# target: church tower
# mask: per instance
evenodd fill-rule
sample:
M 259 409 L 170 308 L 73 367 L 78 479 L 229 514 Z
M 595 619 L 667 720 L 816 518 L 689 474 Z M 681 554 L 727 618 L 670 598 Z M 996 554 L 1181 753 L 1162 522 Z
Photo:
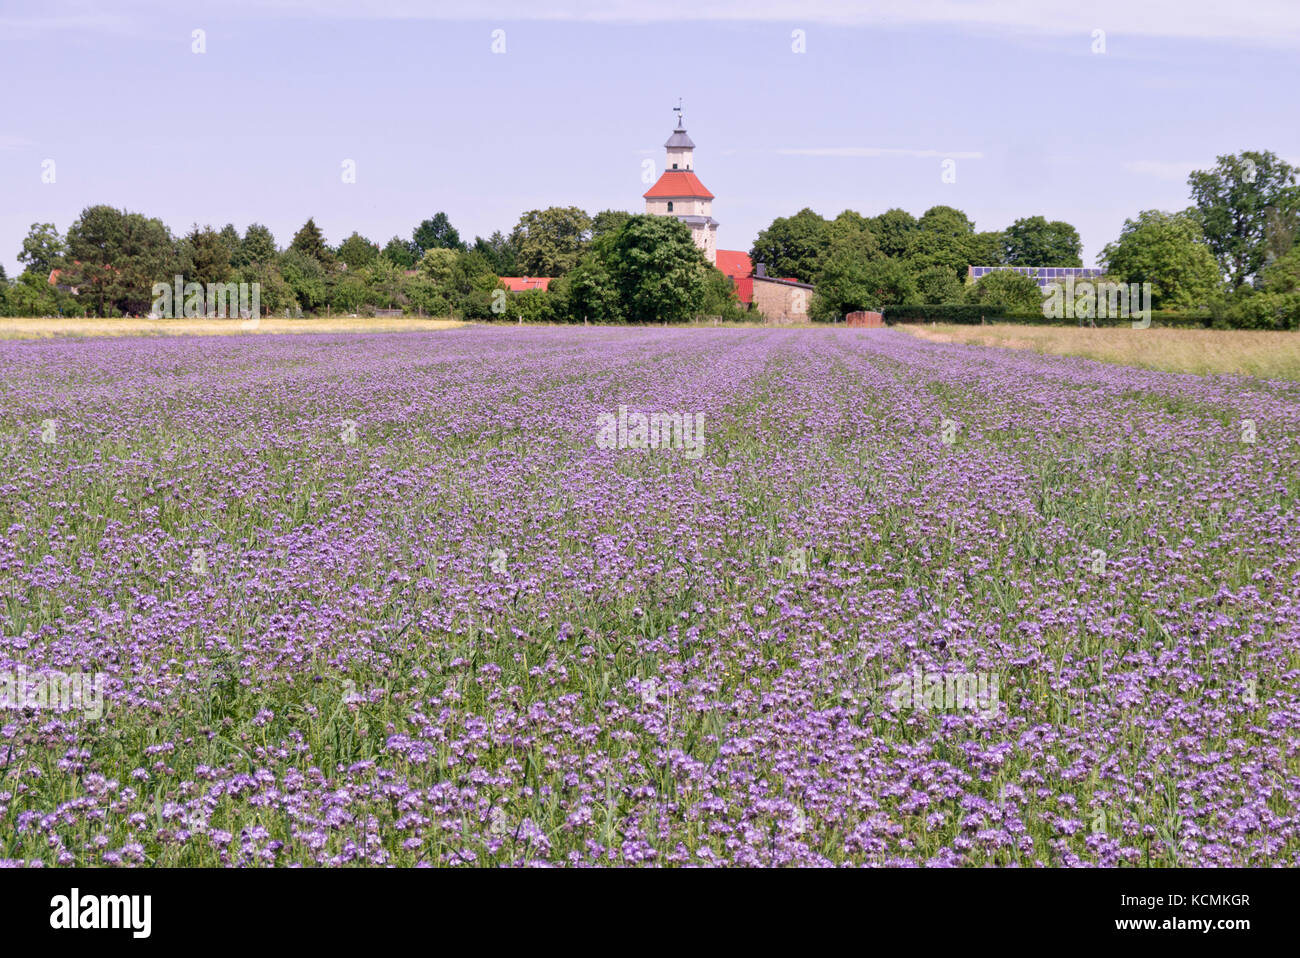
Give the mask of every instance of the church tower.
M 665 170 L 653 187 L 644 194 L 647 214 L 674 216 L 690 228 L 695 244 L 701 249 L 710 263 L 716 263 L 716 233 L 718 222 L 711 217 L 711 204 L 714 197 L 704 186 L 693 171 L 693 157 L 694 145 L 682 124 L 680 103 L 674 110 L 678 115 L 677 127 L 665 144 L 666 152 Z

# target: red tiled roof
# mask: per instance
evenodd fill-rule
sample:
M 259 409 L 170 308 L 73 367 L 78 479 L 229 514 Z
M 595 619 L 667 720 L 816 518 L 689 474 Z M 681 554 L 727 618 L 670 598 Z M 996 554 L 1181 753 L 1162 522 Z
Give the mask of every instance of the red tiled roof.
M 57 285 L 57 281 L 59 277 L 65 270 L 57 268 L 51 270 L 48 280 L 49 285 Z M 116 268 L 111 266 L 104 266 L 105 269 L 112 270 L 116 272 Z M 74 261 L 74 265 L 79 266 L 81 265 L 80 261 Z
M 750 276 L 753 271 L 752 264 L 748 254 L 742 251 L 717 249 L 716 254 L 716 265 L 718 269 L 728 276 L 736 280 Z
M 547 277 L 500 277 L 500 282 L 504 283 L 511 292 L 520 292 L 532 290 L 547 290 L 553 278 Z
M 643 198 L 700 198 L 711 199 L 715 196 L 708 191 L 692 171 L 669 170 L 664 172 L 650 190 L 643 194 Z
M 743 251 L 717 249 L 715 266 L 733 281 L 737 296 L 741 303 L 747 306 L 753 301 L 752 263 L 747 253 Z

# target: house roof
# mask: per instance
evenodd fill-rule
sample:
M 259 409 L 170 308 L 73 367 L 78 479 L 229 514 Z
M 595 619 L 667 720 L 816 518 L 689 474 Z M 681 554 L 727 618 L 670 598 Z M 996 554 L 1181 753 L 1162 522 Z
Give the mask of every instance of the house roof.
M 733 281 L 737 297 L 741 303 L 747 306 L 753 301 L 752 263 L 748 254 L 744 251 L 717 249 L 715 260 L 715 266 Z
M 532 290 L 547 290 L 553 278 L 547 277 L 500 277 L 500 282 L 504 283 L 511 292 L 520 292 Z
M 716 254 L 716 267 L 735 281 L 750 276 L 753 271 L 752 263 L 747 253 L 742 251 L 717 249 Z
M 62 268 L 56 268 L 51 270 L 48 280 L 49 285 L 58 285 L 58 280 L 64 271 Z M 102 267 L 105 269 L 118 272 L 116 268 L 110 265 Z M 73 260 L 75 266 L 80 266 L 81 262 L 78 260 Z
M 707 190 L 695 174 L 690 171 L 670 170 L 664 172 L 650 190 L 643 194 L 643 198 L 692 198 L 713 199 L 714 195 Z
M 793 278 L 780 278 L 768 276 L 755 276 L 751 278 L 755 281 L 771 283 L 781 285 L 793 286 L 811 290 L 816 288 L 813 284 L 804 283 Z

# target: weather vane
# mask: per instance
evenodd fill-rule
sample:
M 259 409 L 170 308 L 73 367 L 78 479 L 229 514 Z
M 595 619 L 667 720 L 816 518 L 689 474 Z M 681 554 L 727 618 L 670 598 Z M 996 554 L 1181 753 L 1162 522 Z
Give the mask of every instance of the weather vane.
M 678 127 L 680 128 L 682 121 L 682 101 L 680 97 L 679 99 L 678 105 L 673 108 L 678 117 Z

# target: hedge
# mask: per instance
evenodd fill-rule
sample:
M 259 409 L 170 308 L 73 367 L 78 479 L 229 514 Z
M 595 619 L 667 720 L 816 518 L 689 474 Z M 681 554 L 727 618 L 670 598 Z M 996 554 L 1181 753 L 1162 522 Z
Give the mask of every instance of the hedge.
M 926 322 L 959 324 L 1004 323 L 1067 326 L 1090 324 L 1088 319 L 1054 319 L 1046 317 L 1038 310 L 1019 310 L 984 304 L 932 304 L 928 305 L 899 305 L 883 307 L 884 321 L 889 325 Z M 1173 310 L 1152 310 L 1151 326 L 1189 328 L 1210 326 L 1212 318 L 1209 313 L 1189 312 Z M 1091 320 L 1096 326 L 1132 326 L 1134 318 L 1104 317 Z

